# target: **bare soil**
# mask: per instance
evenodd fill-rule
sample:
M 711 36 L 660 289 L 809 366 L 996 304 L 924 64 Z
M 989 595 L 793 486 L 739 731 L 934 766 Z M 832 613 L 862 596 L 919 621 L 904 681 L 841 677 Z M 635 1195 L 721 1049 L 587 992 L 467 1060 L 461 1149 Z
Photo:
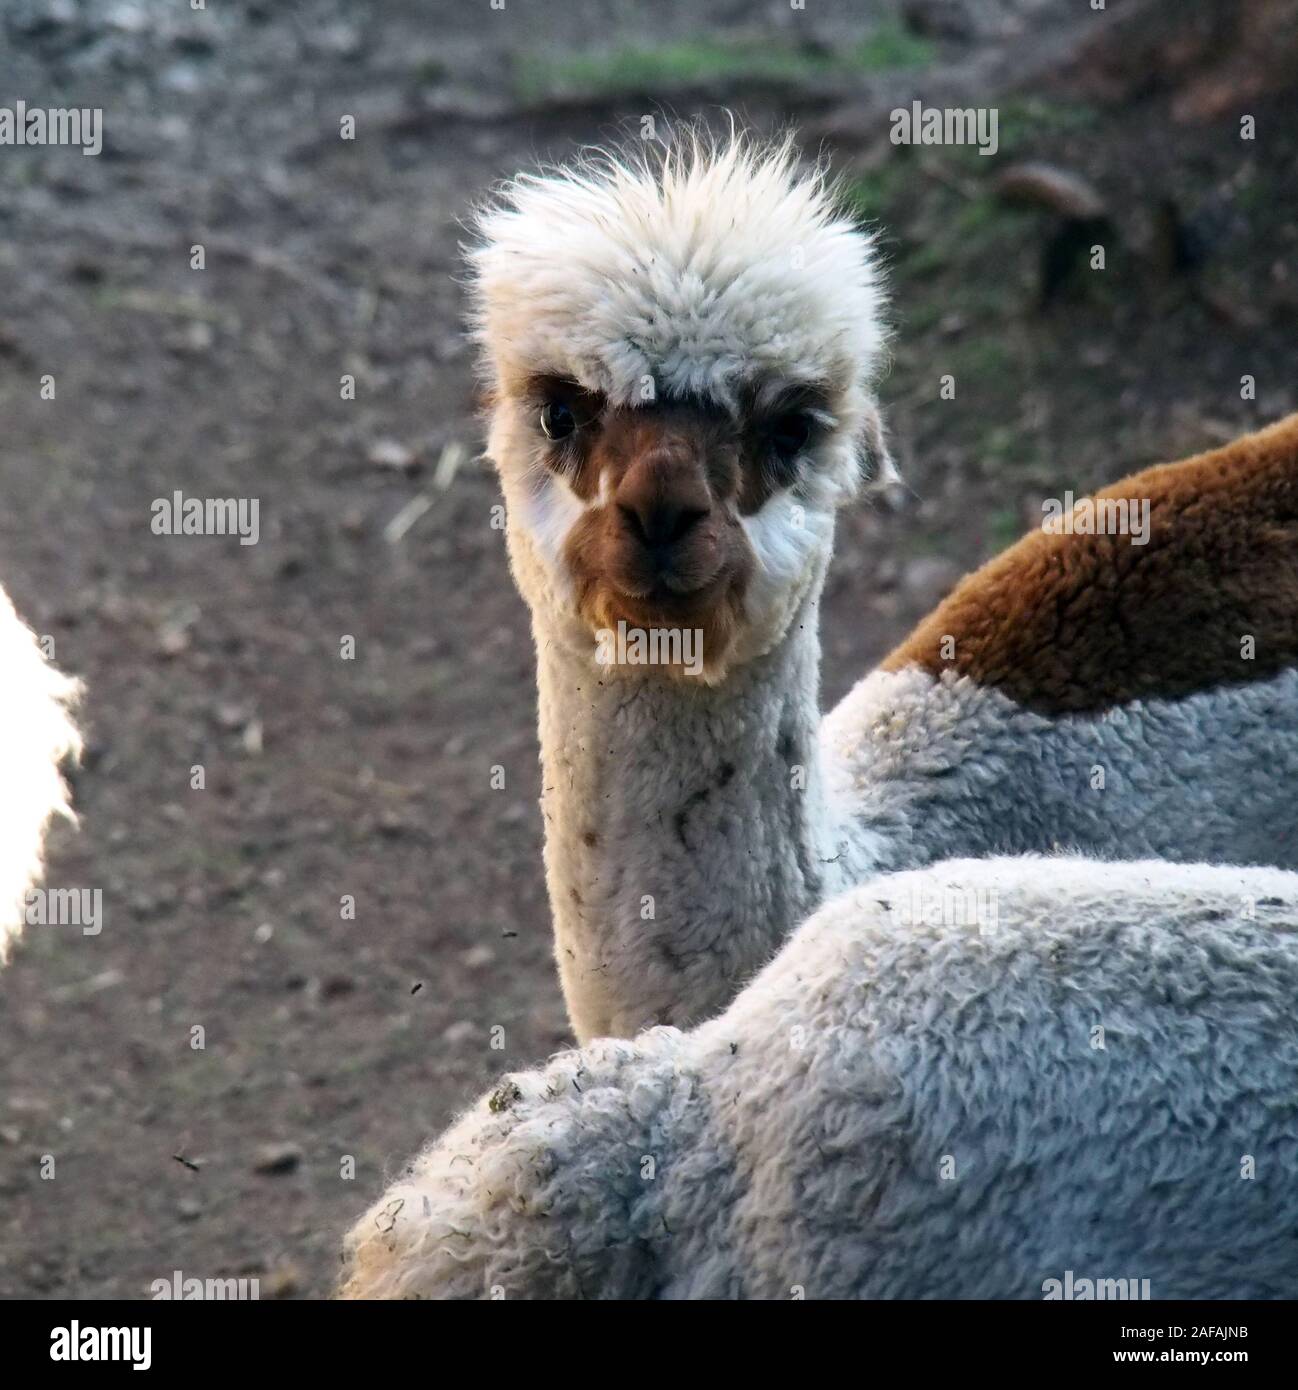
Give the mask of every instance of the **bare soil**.
M 503 174 L 640 121 L 732 107 L 763 129 L 794 119 L 847 175 L 892 267 L 897 335 L 883 398 L 907 485 L 903 505 L 846 515 L 826 606 L 825 700 L 834 700 L 969 568 L 1039 519 L 1041 501 L 1222 440 L 1298 407 L 1298 140 L 1290 91 L 1248 99 L 1258 138 L 1241 141 L 1237 109 L 1194 120 L 1158 82 L 1094 91 L 1068 60 L 1093 34 L 1046 3 L 934 0 L 878 9 L 892 37 L 843 60 L 873 33 L 858 4 L 636 4 L 388 3 L 364 18 L 341 0 L 284 6 L 253 0 L 208 5 L 15 0 L 0 15 L 0 100 L 104 107 L 105 151 L 0 148 L 0 573 L 22 611 L 87 685 L 89 752 L 75 779 L 80 828 L 55 835 L 49 882 L 104 891 L 103 932 L 33 927 L 0 980 L 0 1296 L 145 1297 L 154 1278 L 257 1274 L 264 1296 L 322 1296 L 333 1286 L 341 1234 L 391 1172 L 502 1071 L 531 1064 L 570 1039 L 552 966 L 541 868 L 532 653 L 526 613 L 509 580 L 474 408 L 456 249 L 469 201 Z M 1043 158 L 1090 181 L 1108 208 L 1104 271 L 1074 263 L 1044 309 L 1039 266 L 1057 215 L 1005 205 L 993 183 L 1009 162 Z M 886 111 L 913 98 L 999 104 L 1000 152 L 892 147 Z M 187 496 L 259 498 L 261 538 L 153 536 L 150 503 L 179 489 Z M 740 46 L 797 55 L 783 72 L 726 58 Z M 594 91 L 588 55 L 622 54 L 609 88 Z M 430 503 L 398 541 L 384 531 L 417 495 Z M 468 456 L 451 479 L 445 449 L 458 443 Z

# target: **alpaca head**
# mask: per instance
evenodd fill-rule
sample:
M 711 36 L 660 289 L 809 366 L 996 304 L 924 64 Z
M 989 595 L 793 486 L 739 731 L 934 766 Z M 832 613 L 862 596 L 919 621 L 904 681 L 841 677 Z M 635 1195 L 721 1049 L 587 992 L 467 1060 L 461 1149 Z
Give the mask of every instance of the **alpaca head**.
M 665 153 L 593 156 L 566 170 L 521 176 L 479 217 L 480 242 L 472 251 L 476 326 L 493 406 L 489 451 L 500 469 L 508 509 L 511 558 L 516 577 L 547 637 L 598 652 L 611 632 L 683 632 L 697 637 L 701 661 L 666 663 L 672 675 L 688 669 L 712 682 L 779 643 L 804 600 L 819 588 L 832 544 L 834 509 L 870 470 L 888 467 L 871 388 L 882 348 L 881 297 L 869 238 L 840 210 L 822 172 L 800 173 L 789 141 L 765 148 L 736 135 L 721 144 L 692 134 Z

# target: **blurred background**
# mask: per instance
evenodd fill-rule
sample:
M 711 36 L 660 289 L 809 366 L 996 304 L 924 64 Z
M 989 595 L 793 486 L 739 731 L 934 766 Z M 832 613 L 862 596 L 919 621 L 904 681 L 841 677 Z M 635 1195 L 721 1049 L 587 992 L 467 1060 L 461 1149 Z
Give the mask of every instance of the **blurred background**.
M 8 0 L 0 11 L 0 92 L 7 104 L 103 106 L 104 151 L 0 147 L 0 579 L 66 669 L 86 678 L 89 749 L 75 786 L 82 827 L 56 835 L 49 883 L 104 891 L 103 932 L 33 927 L 0 980 L 0 1296 L 145 1296 L 156 1277 L 256 1275 L 264 1296 L 320 1296 L 333 1285 L 340 1235 L 398 1165 L 502 1070 L 530 1065 L 569 1039 L 552 963 L 541 869 L 531 641 L 525 611 L 509 580 L 473 400 L 456 251 L 468 202 L 506 173 L 626 129 L 731 109 L 760 130 L 796 123 L 809 155 L 828 155 L 888 262 L 896 342 L 881 396 L 906 485 L 900 506 L 845 515 L 825 610 L 825 700 L 835 700 L 970 568 L 1040 521 L 1042 502 L 1220 442 L 1298 407 L 1298 4 L 1293 0 L 1075 0 L 708 0 L 463 0 L 259 1 Z M 260 499 L 260 541 L 152 535 L 150 503 L 174 492 Z M 889 111 L 912 102 L 997 109 L 998 151 L 891 145 Z

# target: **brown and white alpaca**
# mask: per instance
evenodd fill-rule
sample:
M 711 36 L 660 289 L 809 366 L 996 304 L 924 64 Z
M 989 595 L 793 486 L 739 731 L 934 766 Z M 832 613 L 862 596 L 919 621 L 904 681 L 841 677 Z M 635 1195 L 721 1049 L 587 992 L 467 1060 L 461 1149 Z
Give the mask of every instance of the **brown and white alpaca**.
M 632 1034 L 649 1023 L 684 1024 L 714 1015 L 822 902 L 877 873 L 946 858 L 1068 849 L 1097 857 L 1298 865 L 1298 417 L 1189 462 L 1136 475 L 1106 494 L 1150 502 L 1148 539 L 1071 528 L 1031 536 L 973 576 L 826 718 L 818 705 L 818 605 L 839 506 L 885 466 L 873 389 L 882 351 L 881 294 L 869 237 L 841 212 L 822 173 L 799 173 L 793 149 L 692 138 L 664 156 L 597 156 L 566 170 L 519 177 L 482 216 L 473 262 L 477 333 L 493 403 L 489 444 L 508 506 L 511 568 L 531 609 L 538 657 L 547 877 L 564 995 L 578 1037 Z

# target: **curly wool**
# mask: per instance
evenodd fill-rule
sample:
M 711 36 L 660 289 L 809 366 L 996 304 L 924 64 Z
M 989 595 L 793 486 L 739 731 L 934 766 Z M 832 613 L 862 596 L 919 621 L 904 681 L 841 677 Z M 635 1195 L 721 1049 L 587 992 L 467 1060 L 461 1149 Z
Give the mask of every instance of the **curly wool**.
M 1148 1279 L 1153 1298 L 1290 1297 L 1298 1279 L 1289 1197 L 1298 1178 L 1298 1019 L 1298 875 L 1276 870 L 1032 857 L 951 863 L 881 878 L 827 904 L 720 1017 L 688 1033 L 660 1027 L 631 1042 L 604 1041 L 558 1056 L 543 1070 L 508 1076 L 426 1152 L 350 1232 L 345 1297 L 1042 1297 L 1053 1279 Z M 950 904 L 982 904 L 975 923 Z

